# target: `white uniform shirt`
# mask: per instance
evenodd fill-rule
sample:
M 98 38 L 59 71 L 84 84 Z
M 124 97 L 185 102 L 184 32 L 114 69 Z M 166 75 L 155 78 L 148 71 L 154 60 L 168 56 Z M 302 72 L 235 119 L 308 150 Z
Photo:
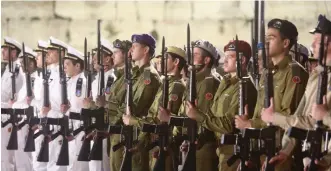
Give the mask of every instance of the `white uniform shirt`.
M 5 70 L 1 78 L 1 106 L 4 107 L 7 105 L 10 100 L 12 92 L 12 83 L 11 79 L 12 73 L 9 72 L 9 66 L 7 65 Z M 23 85 L 23 79 L 22 70 L 20 69 L 16 77 L 16 94 L 19 92 Z M 16 66 L 20 67 L 20 63 L 19 60 L 17 60 L 13 62 L 14 64 L 13 70 L 15 70 Z

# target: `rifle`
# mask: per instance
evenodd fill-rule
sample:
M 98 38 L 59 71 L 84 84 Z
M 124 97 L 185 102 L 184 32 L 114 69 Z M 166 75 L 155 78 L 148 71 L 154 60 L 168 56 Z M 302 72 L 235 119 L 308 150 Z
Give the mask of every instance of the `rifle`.
M 103 140 L 103 138 L 105 137 L 97 135 L 99 134 L 99 130 L 104 130 L 105 126 L 104 115 L 105 111 L 104 107 L 100 107 L 97 114 L 102 116 L 103 120 L 102 119 L 102 124 L 98 125 L 97 124 L 97 129 L 96 134 L 94 139 L 94 143 L 91 150 L 89 158 L 91 160 L 102 160 L 103 156 L 102 154 Z M 101 37 L 100 28 L 101 20 L 98 20 L 97 25 L 97 48 L 97 55 L 98 65 L 101 66 L 100 73 L 100 79 L 98 92 L 98 96 L 103 96 L 104 94 L 104 88 L 105 84 L 104 77 L 104 70 L 102 62 L 101 51 L 100 53 L 101 45 Z
M 26 79 L 26 85 L 27 93 L 27 97 L 31 97 L 32 95 L 32 91 L 31 78 L 31 74 L 28 69 L 29 62 L 28 61 L 28 57 L 25 53 L 25 47 L 24 43 L 22 43 L 23 47 L 23 56 L 24 68 L 23 68 L 25 73 Z
M 274 97 L 273 86 L 273 76 L 271 68 L 269 66 L 269 42 L 265 43 L 265 39 L 262 39 L 262 43 L 260 44 L 260 48 L 262 48 L 263 67 L 266 71 L 266 73 L 264 76 L 265 85 L 264 90 L 264 108 L 268 108 L 270 105 L 270 98 Z M 266 166 L 265 171 L 274 171 L 274 164 L 269 164 L 270 159 L 275 155 L 276 151 L 275 135 L 277 130 L 275 126 L 271 125 L 271 123 L 269 123 L 267 128 L 264 128 L 263 131 L 267 132 L 263 138 L 265 143 L 265 152 L 267 157 L 266 158 L 267 163 Z M 261 35 L 265 35 L 264 23 L 263 19 L 261 23 L 262 25 L 262 31 Z M 261 4 L 264 10 L 264 1 L 262 1 Z
M 187 117 L 171 117 L 170 121 L 170 125 L 175 126 L 180 126 L 187 127 L 187 131 L 189 143 L 189 150 L 187 154 L 187 156 L 182 166 L 181 171 L 195 171 L 196 169 L 196 146 L 195 142 L 197 139 L 197 122 L 194 120 Z M 193 61 L 193 53 L 190 52 L 192 51 L 193 52 L 194 44 L 191 45 L 190 38 L 190 27 L 188 23 L 187 30 L 187 45 L 188 65 L 192 68 L 189 72 L 189 97 L 188 101 L 193 105 L 195 105 L 195 101 L 197 96 L 196 83 L 196 70 Z
M 169 129 L 168 123 L 164 122 L 158 125 L 152 124 L 143 124 L 142 130 L 143 132 L 154 133 L 159 135 L 159 140 L 156 142 L 152 142 L 152 144 L 156 145 L 156 143 L 159 145 L 160 149 L 158 158 L 154 166 L 153 171 L 165 171 L 166 169 L 166 148 L 168 147 Z M 164 77 L 163 81 L 162 98 L 162 103 L 160 104 L 163 108 L 167 108 L 167 107 L 169 100 L 169 82 L 167 72 L 167 58 L 165 55 L 166 48 L 165 47 L 165 40 L 163 36 L 162 43 L 162 50 L 161 55 L 162 53 L 161 62 L 161 73 Z
M 252 54 L 253 68 L 253 72 L 252 74 L 255 79 L 255 87 L 258 87 L 259 85 L 260 76 L 259 72 L 258 57 L 257 45 L 258 35 L 258 27 L 259 21 L 258 23 L 259 9 L 259 1 L 254 1 L 254 25 L 252 31 L 253 29 L 252 48 Z
M 237 132 L 237 134 L 223 134 L 221 138 L 221 144 L 232 145 L 234 145 L 234 150 L 235 152 L 227 161 L 228 166 L 231 166 L 235 161 L 239 159 L 241 160 L 240 165 L 240 170 L 242 171 L 246 171 L 250 169 L 245 165 L 245 162 L 249 160 L 250 144 L 250 139 L 248 138 L 244 138 L 241 133 L 242 132 Z M 236 60 L 237 72 L 237 76 L 239 80 L 239 91 L 240 89 L 239 98 L 239 115 L 244 115 L 245 113 L 245 107 L 248 103 L 247 90 L 247 85 L 250 80 L 248 77 L 244 77 L 244 76 L 242 72 L 241 60 L 242 62 L 243 53 L 239 53 L 238 48 L 238 36 L 236 35 L 235 45 L 236 51 Z
M 49 125 L 47 116 L 42 118 L 40 118 L 41 131 L 38 132 L 41 132 L 36 134 L 38 134 L 42 133 L 44 136 L 43 141 L 42 141 L 40 150 L 37 157 L 37 161 L 40 162 L 48 162 L 49 160 L 49 144 L 48 144 L 50 140 L 49 133 L 50 135 Z M 44 107 L 48 107 L 50 106 L 49 91 L 49 83 L 50 71 L 47 70 L 46 57 L 46 55 L 44 51 L 42 51 L 42 63 L 43 71 L 42 69 L 43 83 L 43 105 Z M 34 130 L 29 130 L 29 135 L 31 135 L 31 131 L 33 131 Z M 29 139 L 32 139 L 30 136 Z
M 288 132 L 289 136 L 300 140 L 304 140 L 310 142 L 311 146 L 309 152 L 311 161 L 308 170 L 311 171 L 318 170 L 318 166 L 315 163 L 315 159 L 320 160 L 323 156 L 327 154 L 328 150 L 327 146 L 325 146 L 324 151 L 321 150 L 323 138 L 325 136 L 326 145 L 328 145 L 328 134 L 324 135 L 326 131 L 326 129 L 323 124 L 323 120 L 318 120 L 314 126 L 314 130 L 307 130 L 291 127 Z M 322 68 L 322 70 L 319 74 L 316 101 L 317 104 L 323 104 L 323 97 L 327 94 L 328 69 L 326 65 L 327 49 L 324 48 L 325 42 L 324 43 L 326 29 L 324 25 L 326 21 L 325 15 L 319 19 L 321 27 L 321 40 L 319 52 L 319 56 L 318 63 Z M 328 47 L 329 39 L 326 42 L 326 47 Z M 303 135 L 307 136 L 303 138 Z
M 136 142 L 137 134 L 137 128 L 133 128 L 133 126 L 129 125 L 130 126 L 123 125 L 121 134 L 124 135 L 125 143 L 125 151 L 123 159 L 121 166 L 121 171 L 131 171 L 132 169 L 132 155 L 133 155 L 131 151 L 129 151 L 133 146 L 135 140 Z M 132 59 L 131 52 L 127 57 L 127 53 L 125 53 L 125 73 L 126 93 L 126 97 L 125 101 L 126 107 L 126 111 L 134 112 L 133 111 L 133 90 L 132 69 Z
M 11 111 L 9 120 L 6 122 L 5 122 L 6 124 L 11 123 L 12 125 L 11 133 L 9 139 L 7 147 L 7 150 L 17 150 L 18 148 L 17 135 L 17 131 L 18 129 L 16 124 L 17 122 L 17 114 L 16 116 L 15 112 L 12 112 Z M 10 55 L 11 53 L 11 49 L 9 46 L 9 64 L 8 62 L 9 67 L 9 71 L 12 75 L 11 76 L 11 87 L 12 93 L 11 91 L 11 96 L 10 100 L 14 101 L 15 99 L 16 101 L 15 95 L 16 97 L 16 74 L 18 73 L 16 67 L 14 70 L 14 65 L 13 60 L 12 60 Z M 4 123 L 3 125 L 5 125 Z

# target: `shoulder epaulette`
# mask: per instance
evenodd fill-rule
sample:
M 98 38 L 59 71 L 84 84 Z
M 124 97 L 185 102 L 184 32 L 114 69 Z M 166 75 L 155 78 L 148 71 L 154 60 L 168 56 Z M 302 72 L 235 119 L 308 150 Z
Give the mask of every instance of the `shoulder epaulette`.
M 105 92 L 106 94 L 110 94 L 110 89 L 114 81 L 114 76 L 113 78 L 110 74 L 107 79 L 106 87 L 105 88 Z
M 147 85 L 149 85 L 151 82 L 151 73 L 150 68 L 145 68 L 144 71 L 143 76 L 144 80 L 144 84 Z

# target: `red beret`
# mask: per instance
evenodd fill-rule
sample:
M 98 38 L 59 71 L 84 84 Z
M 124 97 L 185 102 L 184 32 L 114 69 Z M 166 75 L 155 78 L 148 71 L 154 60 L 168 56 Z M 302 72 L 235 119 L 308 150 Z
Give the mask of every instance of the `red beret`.
M 245 57 L 249 59 L 251 56 L 251 47 L 247 42 L 242 40 L 238 40 L 238 52 L 242 52 Z M 224 47 L 224 52 L 229 51 L 234 51 L 236 50 L 235 46 L 235 42 L 236 41 L 232 40 L 225 46 Z

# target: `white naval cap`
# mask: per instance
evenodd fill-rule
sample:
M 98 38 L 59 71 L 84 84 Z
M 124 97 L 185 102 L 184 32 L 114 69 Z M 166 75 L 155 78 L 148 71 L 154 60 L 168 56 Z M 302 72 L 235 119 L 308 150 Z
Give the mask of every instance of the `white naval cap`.
M 67 50 L 68 45 L 62 41 L 55 38 L 51 36 L 49 40 L 49 43 L 48 48 L 52 48 L 59 49 L 61 46 L 61 48 L 65 48 Z
M 100 50 L 110 55 L 114 54 L 113 53 L 113 45 L 107 40 L 103 38 L 101 38 L 100 43 L 101 45 Z M 96 52 L 97 51 L 97 47 L 94 49 L 92 49 Z
M 48 46 L 49 48 L 49 43 L 45 41 L 41 40 L 38 40 L 38 45 L 36 49 L 33 50 L 36 52 L 48 51 L 47 50 Z
M 24 48 L 25 52 L 29 58 L 35 59 L 37 55 L 37 53 L 33 51 L 30 47 L 26 46 Z M 23 54 L 22 55 L 23 57 Z
M 80 60 L 84 61 L 84 58 L 83 53 L 74 48 L 70 46 L 67 46 L 68 49 L 67 50 L 66 56 L 63 58 L 66 58 L 76 60 Z
M 20 43 L 16 40 L 12 38 L 8 37 L 5 37 L 4 40 L 4 44 L 0 47 L 7 47 L 16 48 L 21 51 L 22 50 L 22 46 L 21 43 Z

